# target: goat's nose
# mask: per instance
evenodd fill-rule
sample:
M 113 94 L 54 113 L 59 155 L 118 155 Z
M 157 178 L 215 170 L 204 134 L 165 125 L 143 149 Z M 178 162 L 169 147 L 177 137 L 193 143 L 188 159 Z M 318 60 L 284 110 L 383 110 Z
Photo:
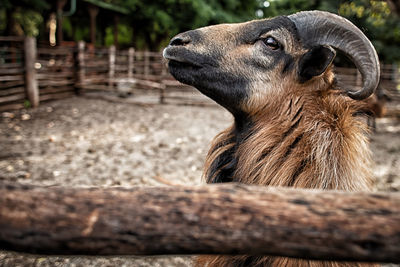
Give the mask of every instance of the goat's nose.
M 187 35 L 177 35 L 179 36 L 175 36 L 170 42 L 169 45 L 172 46 L 184 46 L 190 43 L 191 42 L 191 38 Z

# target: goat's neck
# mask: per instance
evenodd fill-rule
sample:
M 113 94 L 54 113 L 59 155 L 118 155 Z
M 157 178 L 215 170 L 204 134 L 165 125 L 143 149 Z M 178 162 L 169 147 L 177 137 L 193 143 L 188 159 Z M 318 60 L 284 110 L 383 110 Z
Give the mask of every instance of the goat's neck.
M 326 93 L 318 97 L 302 95 L 294 95 L 284 96 L 273 103 L 249 118 L 236 121 L 233 126 L 217 136 L 207 158 L 205 175 L 208 182 L 225 182 L 234 181 L 243 183 L 279 186 L 290 186 L 307 188 L 336 189 L 352 191 L 361 190 L 368 190 L 370 186 L 370 154 L 363 124 L 356 119 L 353 115 L 356 111 L 349 100 L 334 93 Z

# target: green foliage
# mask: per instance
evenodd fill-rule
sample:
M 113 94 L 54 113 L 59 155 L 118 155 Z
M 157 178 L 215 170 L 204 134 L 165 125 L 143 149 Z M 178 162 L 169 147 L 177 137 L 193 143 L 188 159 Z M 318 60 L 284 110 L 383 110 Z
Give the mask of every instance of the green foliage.
M 212 24 L 227 22 L 237 22 L 255 18 L 255 11 L 258 5 L 257 1 L 233 0 L 224 0 L 220 1 L 214 0 L 153 0 L 147 1 L 127 0 L 125 1 L 111 1 L 115 4 L 120 4 L 131 10 L 132 14 L 126 22 L 134 26 L 134 37 L 137 48 L 140 43 L 149 49 L 160 49 L 168 40 L 172 36 L 180 32 Z
M 383 1 L 367 0 L 357 0 L 353 1 L 349 1 L 341 4 L 339 8 L 339 14 L 346 17 L 358 26 L 372 41 L 379 55 L 381 61 L 388 63 L 396 62 L 400 62 L 400 53 L 398 52 L 400 48 L 400 19 L 397 15 L 392 13 L 387 3 Z
M 0 10 L 5 13 L 4 21 L 8 15 L 15 24 L 16 25 L 8 25 L 5 22 L 1 30 L 5 31 L 7 26 L 15 28 L 12 30 L 18 32 L 22 31 L 24 35 L 31 36 L 37 36 L 39 33 L 39 28 L 43 22 L 43 18 L 41 14 L 46 9 L 50 8 L 50 4 L 45 0 L 2 0 L 0 3 Z
M 27 108 L 31 108 L 31 106 L 32 106 L 30 101 L 26 99 L 25 101 L 24 99 L 24 104 L 23 102 L 24 108 L 29 109 Z
M 26 36 L 37 36 L 39 33 L 39 28 L 42 22 L 43 22 L 43 18 L 41 14 L 39 12 L 27 9 L 19 9 L 17 12 L 13 13 L 14 18 L 16 22 L 20 25 L 23 31 Z
M 50 3 L 52 3 L 45 0 L 3 0 L 1 1 L 0 2 L 0 9 L 6 9 L 10 10 L 14 7 L 21 7 L 29 9 L 33 9 L 39 11 L 43 11 L 49 8 L 50 8 Z
M 389 62 L 400 62 L 400 19 L 398 15 L 392 13 L 386 1 L 376 0 L 343 0 L 339 1 L 323 0 L 145 0 L 101 0 L 130 10 L 129 16 L 120 15 L 119 32 L 118 41 L 121 46 L 133 46 L 138 49 L 158 50 L 165 46 L 170 38 L 180 32 L 212 24 L 239 22 L 259 18 L 290 14 L 303 10 L 324 10 L 340 14 L 355 23 L 371 39 L 377 50 L 382 61 Z M 24 34 L 35 36 L 42 32 L 45 37 L 45 22 L 43 18 L 43 14 L 55 11 L 55 1 L 45 0 L 0 0 L 0 31 L 5 33 L 7 26 L 6 19 L 11 13 L 18 27 Z M 63 26 L 66 39 L 80 40 L 84 39 L 88 40 L 89 32 L 88 17 L 74 16 L 70 18 L 65 17 Z M 113 43 L 112 20 L 104 20 L 104 13 L 100 12 L 97 27 L 100 44 L 109 45 Z M 82 0 L 77 0 L 80 4 L 81 14 L 87 14 Z
M 125 24 L 119 24 L 118 27 L 118 44 L 122 46 L 127 46 L 131 45 L 132 41 L 133 32 L 132 28 Z M 113 26 L 106 27 L 104 40 L 105 46 L 110 46 L 114 44 Z

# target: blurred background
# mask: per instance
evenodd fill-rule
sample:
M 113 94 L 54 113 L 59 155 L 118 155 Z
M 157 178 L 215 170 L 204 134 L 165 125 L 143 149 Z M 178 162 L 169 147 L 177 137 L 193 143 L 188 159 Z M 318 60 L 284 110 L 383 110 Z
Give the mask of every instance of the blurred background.
M 325 10 L 344 16 L 360 28 L 374 44 L 381 62 L 381 80 L 376 94 L 367 100 L 369 108 L 364 116 L 371 130 L 369 135 L 374 162 L 373 171 L 376 191 L 400 192 L 400 1 L 394 0 L 381 1 L 369 0 L 342 1 L 319 0 L 109 0 L 0 0 L 0 180 L 45 186 L 172 186 L 200 184 L 204 160 L 212 138 L 231 124 L 232 118 L 229 113 L 202 95 L 195 89 L 175 81 L 168 72 L 160 51 L 168 44 L 171 37 L 180 32 L 212 24 L 238 22 L 289 14 L 304 10 Z M 192 266 L 191 257 L 48 257 L 0 251 L 0 266 Z M 351 62 L 340 54 L 335 60 L 335 70 L 340 85 L 356 89 L 362 85 L 362 78 Z
M 136 0 L 59 0 L 55 1 L 45 0 L 2 0 L 0 6 L 0 35 L 7 36 L 20 36 L 24 35 L 37 37 L 40 42 L 61 45 L 83 40 L 97 47 L 109 46 L 113 44 L 123 47 L 134 47 L 139 50 L 157 51 L 166 45 L 170 37 L 180 32 L 212 24 L 238 22 L 289 14 L 303 10 L 325 10 L 344 16 L 360 27 L 372 41 L 378 52 L 381 60 L 387 63 L 396 62 L 400 60 L 399 48 L 400 44 L 400 2 L 395 0 L 382 1 L 370 0 L 341 1 L 319 0 L 239 0 L 159 0 L 144 1 Z

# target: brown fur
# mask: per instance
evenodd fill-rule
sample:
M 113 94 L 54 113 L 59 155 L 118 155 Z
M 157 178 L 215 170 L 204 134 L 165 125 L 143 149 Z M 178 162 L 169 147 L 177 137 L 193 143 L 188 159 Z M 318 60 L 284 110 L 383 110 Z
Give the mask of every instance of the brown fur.
M 206 160 L 204 176 L 209 183 L 220 170 L 213 171 L 212 164 L 224 151 L 236 147 L 234 155 L 237 163 L 233 176 L 233 181 L 250 184 L 278 186 L 291 186 L 299 188 L 307 188 L 330 189 L 352 191 L 367 191 L 371 189 L 370 156 L 366 134 L 367 130 L 365 126 L 355 115 L 362 108 L 359 103 L 341 94 L 339 90 L 335 90 L 333 84 L 333 74 L 330 68 L 322 77 L 318 77 L 304 84 L 292 83 L 286 83 L 285 88 L 272 95 L 268 99 L 264 98 L 264 103 L 250 113 L 250 119 L 253 123 L 252 128 L 243 139 L 241 143 L 235 143 L 234 125 L 221 133 L 215 138 Z M 261 266 L 341 266 L 377 266 L 373 264 L 305 260 L 281 257 L 233 256 L 199 256 L 196 261 L 196 266 L 218 267 Z

